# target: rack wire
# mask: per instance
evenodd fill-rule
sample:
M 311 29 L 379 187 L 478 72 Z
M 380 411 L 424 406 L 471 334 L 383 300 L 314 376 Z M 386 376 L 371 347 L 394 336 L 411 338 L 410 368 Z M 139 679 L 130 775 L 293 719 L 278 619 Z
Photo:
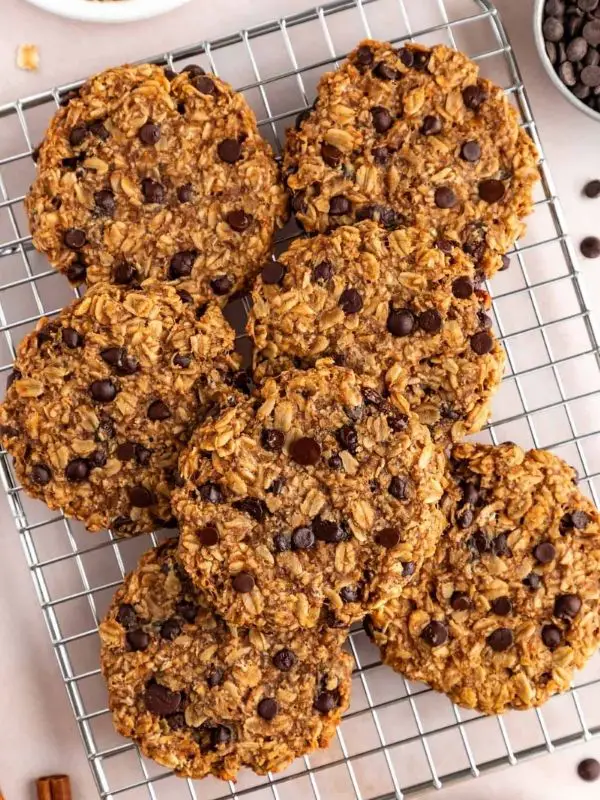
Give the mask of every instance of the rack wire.
M 360 628 L 352 631 L 348 641 L 355 663 L 352 705 L 331 748 L 299 760 L 284 773 L 261 778 L 245 772 L 235 786 L 214 780 L 184 781 L 142 757 L 135 746 L 117 736 L 110 723 L 106 695 L 98 667 L 98 624 L 123 576 L 162 534 L 118 542 L 109 532 L 92 536 L 81 527 L 26 496 L 17 481 L 8 455 L 0 451 L 0 477 L 11 508 L 100 798 L 136 800 L 224 800 L 228 798 L 255 800 L 348 800 L 388 800 L 443 787 L 450 782 L 599 735 L 600 727 L 600 658 L 593 659 L 569 693 L 551 700 L 542 710 L 510 713 L 498 719 L 459 709 L 422 685 L 412 684 L 381 665 L 376 651 Z M 476 439 L 495 442 L 511 439 L 526 447 L 549 447 L 579 468 L 582 488 L 597 502 L 600 474 L 600 435 L 594 424 L 600 410 L 600 367 L 597 334 L 544 156 L 540 163 L 542 181 L 527 234 L 511 254 L 511 268 L 493 279 L 494 323 L 508 353 L 507 372 L 495 404 L 494 422 Z M 149 59 L 176 69 L 193 59 L 241 89 L 256 112 L 262 132 L 280 155 L 286 129 L 313 99 L 320 74 L 332 69 L 362 37 L 449 44 L 462 50 L 479 63 L 483 74 L 504 86 L 519 111 L 523 125 L 543 152 L 517 63 L 496 10 L 489 0 L 341 0 L 210 42 L 203 42 Z M 63 95 L 80 84 L 75 82 L 0 107 L 0 373 L 10 370 L 17 343 L 41 316 L 51 316 L 73 297 L 73 291 L 31 246 L 22 200 L 34 172 L 32 152 Z M 281 235 L 279 247 L 299 232 L 291 225 Z

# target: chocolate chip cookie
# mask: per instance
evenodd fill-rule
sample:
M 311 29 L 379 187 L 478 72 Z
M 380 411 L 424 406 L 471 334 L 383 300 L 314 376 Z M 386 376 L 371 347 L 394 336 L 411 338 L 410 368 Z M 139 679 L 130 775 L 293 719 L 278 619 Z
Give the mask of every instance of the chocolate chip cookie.
M 213 400 L 213 392 L 226 396 L 229 391 L 223 382 L 225 372 L 237 362 L 231 354 L 234 336 L 217 305 L 199 306 L 190 295 L 166 284 L 149 280 L 136 291 L 104 284 L 93 287 L 84 297 L 68 306 L 52 321 L 43 318 L 21 344 L 0 412 L 0 441 L 14 458 L 17 475 L 27 493 L 83 522 L 91 532 L 110 527 L 119 535 L 128 536 L 174 524 L 170 508 L 170 492 L 179 481 L 177 462 L 180 451 Z
M 205 299 L 227 299 L 258 269 L 269 250 L 275 229 L 286 220 L 287 200 L 270 147 L 259 135 L 255 117 L 244 98 L 218 77 L 206 75 L 199 66 L 189 66 L 179 74 L 148 64 L 110 69 L 89 80 L 54 116 L 38 155 L 38 174 L 26 201 L 34 245 L 76 284 L 106 282 L 131 286 L 149 277 L 175 282 Z
M 448 492 L 443 505 L 450 523 L 432 559 L 427 561 L 414 584 L 401 596 L 375 612 L 366 627 L 382 650 L 383 661 L 412 680 L 423 681 L 448 694 L 455 703 L 491 714 L 540 705 L 555 693 L 568 690 L 575 668 L 581 668 L 600 645 L 600 516 L 593 503 L 576 488 L 576 471 L 550 452 L 542 450 L 525 451 L 513 444 L 494 446 L 462 444 L 452 448 Z
M 308 231 L 324 231 L 366 219 L 374 219 L 390 231 L 409 224 L 459 243 L 489 277 L 508 263 L 502 257 L 524 230 L 523 219 L 532 209 L 532 189 L 538 178 L 536 149 L 527 133 L 519 128 L 517 115 L 501 88 L 478 76 L 478 67 L 463 54 L 441 45 L 429 49 L 409 44 L 397 50 L 387 43 L 365 41 L 357 47 L 338 71 L 322 76 L 315 106 L 298 117 L 296 129 L 289 132 L 283 165 L 297 221 Z
M 100 629 L 102 670 L 106 680 L 114 725 L 119 733 L 134 740 L 145 755 L 185 777 L 200 778 L 210 774 L 233 781 L 241 767 L 249 767 L 259 774 L 285 769 L 294 758 L 328 745 L 350 700 L 352 658 L 341 650 L 345 633 L 329 629 L 263 632 L 253 628 L 236 628 L 228 625 L 204 604 L 175 559 L 175 544 L 171 542 L 145 554 L 119 590 Z
M 345 627 L 402 590 L 435 546 L 443 524 L 438 504 L 442 491 L 443 455 L 414 415 L 369 387 L 350 370 L 323 363 L 309 371 L 289 371 L 264 383 L 257 395 L 199 428 L 179 462 L 184 485 L 173 494 L 173 510 L 180 524 L 179 558 L 187 572 L 218 613 L 233 624 L 289 628 L 311 628 L 321 621 L 333 627 Z
M 376 388 L 398 394 L 397 403 L 406 403 L 430 429 L 436 441 L 450 437 L 457 441 L 482 428 L 489 416 L 492 396 L 501 382 L 505 357 L 504 351 L 491 329 L 491 320 L 486 313 L 491 298 L 481 287 L 471 260 L 455 242 L 435 240 L 426 231 L 404 227 L 388 233 L 374 222 L 368 221 L 339 228 L 330 234 L 296 240 L 276 263 L 267 263 L 256 281 L 248 330 L 255 343 L 256 378 L 261 379 L 291 365 L 310 365 L 325 355 L 374 380 Z

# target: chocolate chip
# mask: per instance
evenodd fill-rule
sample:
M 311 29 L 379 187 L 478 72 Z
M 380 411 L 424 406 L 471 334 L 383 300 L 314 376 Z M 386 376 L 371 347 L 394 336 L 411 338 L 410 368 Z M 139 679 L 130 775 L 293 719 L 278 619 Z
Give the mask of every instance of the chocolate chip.
M 556 557 L 556 550 L 554 546 L 551 542 L 547 541 L 539 544 L 534 548 L 533 553 L 534 557 L 539 563 L 546 564 L 551 562 Z
M 241 209 L 237 209 L 230 212 L 226 215 L 225 220 L 230 227 L 235 231 L 241 233 L 247 230 L 251 225 L 253 218 L 251 215 L 247 214 Z
M 542 25 L 542 30 L 545 40 L 556 43 L 563 39 L 564 35 L 564 27 L 562 22 L 557 18 L 552 16 L 547 18 Z
M 309 527 L 299 527 L 294 530 L 291 539 L 291 545 L 293 550 L 306 550 L 312 548 L 315 542 L 315 537 L 312 531 Z
M 577 773 L 582 780 L 589 782 L 593 782 L 600 778 L 600 762 L 593 758 L 586 758 L 579 763 L 577 767 Z
M 199 76 L 206 74 L 204 69 L 200 65 L 194 64 L 190 64 L 183 68 L 182 71 L 183 74 L 187 74 L 191 78 Z
M 88 124 L 88 130 L 95 136 L 103 141 L 106 141 L 110 135 L 102 120 L 96 120 Z
M 450 603 L 452 608 L 456 611 L 462 611 L 469 610 L 472 604 L 469 597 L 467 593 L 459 591 L 454 591 L 450 599 Z
M 232 738 L 232 733 L 230 729 L 223 725 L 218 725 L 211 729 L 210 735 L 213 748 L 217 748 L 218 746 L 228 744 Z
M 151 204 L 160 204 L 165 201 L 166 193 L 164 186 L 154 179 L 147 177 L 142 180 L 141 184 L 142 192 L 145 202 Z
M 128 441 L 118 445 L 116 449 L 116 455 L 119 460 L 125 462 L 131 460 L 135 458 L 136 448 L 136 443 Z
M 371 109 L 372 122 L 376 132 L 382 134 L 389 130 L 393 124 L 393 119 L 388 109 L 382 106 L 376 106 Z
M 428 115 L 424 117 L 422 126 L 421 127 L 421 133 L 427 136 L 439 134 L 442 130 L 442 123 L 441 119 L 437 116 L 432 115 Z
M 234 590 L 239 593 L 248 593 L 255 587 L 255 581 L 253 576 L 248 573 L 240 572 L 232 580 L 232 585 Z
M 116 209 L 116 205 L 114 195 L 112 191 L 104 189 L 94 193 L 94 200 L 95 206 L 98 212 L 106 216 L 113 216 Z
M 472 296 L 474 289 L 471 281 L 467 276 L 462 276 L 455 279 L 452 284 L 452 292 L 454 296 L 459 299 L 467 299 Z
M 316 265 L 312 273 L 313 280 L 317 282 L 323 281 L 324 282 L 330 280 L 333 274 L 333 265 L 328 261 L 324 261 Z
M 86 280 L 87 272 L 87 267 L 82 261 L 74 261 L 68 266 L 66 274 L 69 281 L 74 284 L 78 285 Z
M 531 590 L 534 591 L 540 587 L 541 583 L 541 578 L 536 572 L 532 572 L 523 579 L 523 584 Z
M 584 257 L 592 259 L 600 257 L 600 238 L 593 236 L 588 236 L 583 239 L 580 244 L 580 250 Z
M 323 714 L 328 713 L 338 706 L 339 702 L 339 698 L 337 694 L 331 691 L 324 691 L 318 694 L 314 702 L 314 706 L 316 710 Z
M 432 334 L 439 332 L 442 326 L 442 318 L 438 311 L 434 309 L 429 309 L 419 314 L 418 319 L 419 327 L 426 332 Z
M 562 82 L 568 87 L 574 87 L 577 82 L 577 78 L 573 64 L 568 61 L 564 61 L 559 65 L 558 74 Z
M 129 629 L 138 623 L 138 617 L 132 604 L 121 604 L 116 616 L 116 621 L 126 629 Z
M 409 68 L 413 66 L 414 62 L 414 55 L 412 50 L 406 47 L 398 49 L 397 54 L 404 66 Z
M 211 289 L 216 296 L 224 296 L 228 294 L 233 287 L 233 279 L 227 275 L 222 275 L 214 277 L 210 282 Z
M 160 634 L 161 638 L 166 640 L 171 641 L 178 637 L 181 632 L 181 627 L 179 623 L 176 619 L 172 618 L 163 623 L 160 629 Z
M 548 649 L 553 650 L 559 646 L 562 640 L 562 634 L 560 629 L 556 625 L 550 624 L 542 626 L 541 636 L 543 643 Z
M 272 661 L 274 666 L 281 671 L 286 672 L 292 669 L 297 660 L 295 654 L 290 650 L 286 648 L 283 648 L 274 655 Z
M 381 166 L 385 165 L 388 161 L 390 156 L 390 151 L 387 147 L 383 146 L 379 146 L 372 149 L 372 155 L 374 160 L 377 165 Z
M 63 238 L 64 243 L 70 250 L 79 250 L 85 246 L 87 242 L 87 238 L 85 233 L 83 230 L 75 228 L 70 228 L 65 231 Z
M 481 147 L 477 141 L 472 140 L 464 143 L 461 148 L 460 154 L 462 159 L 468 162 L 477 162 L 481 157 Z
M 511 554 L 506 534 L 501 534 L 497 535 L 493 540 L 491 544 L 493 553 L 498 556 L 510 556 Z
M 589 523 L 591 518 L 586 512 L 582 511 L 576 511 L 571 513 L 571 522 L 573 527 L 577 529 L 585 529 Z
M 149 406 L 147 410 L 147 417 L 153 421 L 163 421 L 167 419 L 172 415 L 167 405 L 161 400 L 154 400 Z
M 510 266 L 510 259 L 507 255 L 503 255 L 502 258 L 501 266 L 499 270 L 500 272 L 503 271 L 507 270 Z
M 137 280 L 138 276 L 136 268 L 131 264 L 127 262 L 122 262 L 116 266 L 113 272 L 113 282 L 119 285 L 128 285 Z
M 297 463 L 303 466 L 314 466 L 318 461 L 321 454 L 321 447 L 315 439 L 308 437 L 300 437 L 293 442 L 289 449 L 290 457 Z
M 267 697 L 269 698 L 264 698 L 258 703 L 257 710 L 258 715 L 264 720 L 269 721 L 273 719 L 277 714 L 279 709 L 277 701 L 273 698 Z
M 190 250 L 185 251 L 180 251 L 174 254 L 171 259 L 169 269 L 169 278 L 174 280 L 185 277 L 190 276 L 197 255 L 196 251 Z
M 242 146 L 238 140 L 229 138 L 231 139 L 226 139 L 220 142 L 217 148 L 217 152 L 220 159 L 224 162 L 229 164 L 233 164 L 241 158 Z
M 208 503 L 219 504 L 224 502 L 224 495 L 221 487 L 218 483 L 212 482 L 206 482 L 199 487 L 198 492 L 200 499 Z
M 216 84 L 208 77 L 204 75 L 193 76 L 191 82 L 193 87 L 203 95 L 214 96 L 217 92 Z
M 344 586 L 340 591 L 340 596 L 341 600 L 345 603 L 357 602 L 360 597 L 360 592 L 358 587 L 354 586 Z
M 583 191 L 586 197 L 594 199 L 600 196 L 600 180 L 591 180 L 585 184 Z
M 328 460 L 328 465 L 331 469 L 335 470 L 339 470 L 342 468 L 343 464 L 341 457 L 337 454 L 333 454 Z
M 170 690 L 166 687 L 153 681 L 151 681 L 146 687 L 144 698 L 146 707 L 149 712 L 162 717 L 176 713 L 179 709 L 182 701 L 182 696 L 181 692 Z
M 397 433 L 405 431 L 408 425 L 408 417 L 403 414 L 389 414 L 387 417 L 387 421 L 388 425 L 392 431 Z
M 297 213 L 306 213 L 307 209 L 307 206 L 304 192 L 295 192 L 292 197 L 291 203 L 293 211 Z
M 440 646 L 446 643 L 448 639 L 448 630 L 446 625 L 436 620 L 432 620 L 423 630 L 421 633 L 421 637 L 426 644 L 432 647 Z
M 374 75 L 381 80 L 387 81 L 396 80 L 400 77 L 400 75 L 397 70 L 392 67 L 384 62 L 380 62 L 374 67 L 373 72 Z
M 188 183 L 183 185 L 177 189 L 177 197 L 180 203 L 187 203 L 192 201 L 194 196 L 193 186 L 189 183 Z
M 174 365 L 182 368 L 186 368 L 190 366 L 192 360 L 190 356 L 186 356 L 178 353 L 173 357 L 173 363 Z
M 513 645 L 514 637 L 511 629 L 505 628 L 498 628 L 487 637 L 487 644 L 496 652 L 502 652 L 510 648 Z
M 442 186 L 435 189 L 434 199 L 436 206 L 441 209 L 449 209 L 454 207 L 457 202 L 457 198 L 454 192 L 450 187 Z
M 600 44 L 600 19 L 593 19 L 585 24 L 582 31 L 582 35 L 589 45 L 596 47 Z
M 31 467 L 31 478 L 35 484 L 42 486 L 48 484 L 52 477 L 51 469 L 47 465 L 43 464 L 36 464 Z
M 136 629 L 126 633 L 126 641 L 132 651 L 142 651 L 146 650 L 150 642 L 150 638 L 148 634 L 141 629 Z
M 233 386 L 241 392 L 247 395 L 251 395 L 255 387 L 252 377 L 247 370 L 240 370 L 233 375 L 232 382 Z
M 327 520 L 317 516 L 312 523 L 312 529 L 316 538 L 321 541 L 334 544 L 344 540 L 345 536 L 343 528 L 336 522 L 331 520 Z
M 132 520 L 129 516 L 123 515 L 119 516 L 112 521 L 112 528 L 117 531 L 122 532 L 128 529 L 131 529 L 132 524 Z
M 496 614 L 500 616 L 506 616 L 510 614 L 512 610 L 512 604 L 509 598 L 505 596 L 503 596 L 494 599 L 491 604 L 492 611 Z
M 186 622 L 191 623 L 195 622 L 198 610 L 197 605 L 192 602 L 188 601 L 179 601 L 176 605 L 176 611 Z
M 336 433 L 336 437 L 342 448 L 348 451 L 352 454 L 356 454 L 358 446 L 358 436 L 354 426 L 348 425 L 343 425 Z
M 497 202 L 505 195 L 505 187 L 502 181 L 494 179 L 487 179 L 479 183 L 478 186 L 479 197 L 484 201 L 490 204 Z
M 422 71 L 428 66 L 430 59 L 431 53 L 427 50 L 416 50 L 414 53 L 414 67 Z
M 413 332 L 416 326 L 416 319 L 414 314 L 408 309 L 398 309 L 400 310 L 391 309 L 388 316 L 387 323 L 387 329 L 393 336 L 400 337 L 406 336 Z
M 485 331 L 479 331 L 471 337 L 470 341 L 471 349 L 478 355 L 482 356 L 490 352 L 493 348 L 493 339 L 491 335 Z
M 262 499 L 249 497 L 231 503 L 233 507 L 247 514 L 257 521 L 262 522 L 265 518 L 268 512 L 266 505 Z
M 487 100 L 487 93 L 478 85 L 469 85 L 462 91 L 463 101 L 466 107 L 474 111 L 478 111 L 483 103 Z
M 69 482 L 80 482 L 85 480 L 89 474 L 89 467 L 87 461 L 82 458 L 75 458 L 68 463 L 64 473 Z
M 221 684 L 224 677 L 224 673 L 222 669 L 214 667 L 209 672 L 206 677 L 206 681 L 209 687 L 212 688 Z
M 275 429 L 270 429 L 264 428 L 261 433 L 261 444 L 264 449 L 268 451 L 277 452 L 281 450 L 285 441 L 285 435 L 282 431 Z
M 332 216 L 342 216 L 350 213 L 351 209 L 351 203 L 349 199 L 343 195 L 336 195 L 331 198 L 329 205 L 329 214 Z
M 141 485 L 136 485 L 128 489 L 128 495 L 132 506 L 138 508 L 146 508 L 155 504 L 156 498 L 153 492 Z
M 283 534 L 276 534 L 273 539 L 273 544 L 274 550 L 278 553 L 288 551 L 291 549 L 291 539 Z
M 80 334 L 73 328 L 68 327 L 62 329 L 62 341 L 68 348 L 73 349 L 84 346 L 84 337 Z
M 359 65 L 364 66 L 370 66 L 373 62 L 374 58 L 373 53 L 371 49 L 368 45 L 361 45 L 357 50 L 355 54 L 355 60 Z
M 138 136 L 142 143 L 146 145 L 154 145 L 161 139 L 161 133 L 160 126 L 154 123 L 147 122 L 139 129 Z
M 383 529 L 376 533 L 375 538 L 376 542 L 381 546 L 387 549 L 390 549 L 396 546 L 401 540 L 401 534 L 399 529 L 394 527 L 389 527 Z
M 271 285 L 280 284 L 284 277 L 286 272 L 285 266 L 279 262 L 269 261 L 262 267 L 261 276 L 264 284 Z
M 586 41 L 583 37 L 577 36 L 567 45 L 566 52 L 567 59 L 572 62 L 575 62 L 583 60 L 588 50 L 588 45 Z
M 555 616 L 565 620 L 572 620 L 580 610 L 582 605 L 582 602 L 579 596 L 575 594 L 564 594 L 556 597 L 554 605 L 554 614 Z
M 388 491 L 396 500 L 406 500 L 407 498 L 408 479 L 403 477 L 393 476 L 388 487 Z
M 336 147 L 328 143 L 323 143 L 321 147 L 321 156 L 324 162 L 329 166 L 336 169 L 341 163 L 343 159 L 343 153 Z
M 105 403 L 113 401 L 117 394 L 117 390 L 111 379 L 105 379 L 103 380 L 97 380 L 92 383 L 89 388 L 92 398 L 98 402 Z
M 456 521 L 459 529 L 463 530 L 469 527 L 473 524 L 474 518 L 474 513 L 470 508 L 466 508 L 457 514 Z

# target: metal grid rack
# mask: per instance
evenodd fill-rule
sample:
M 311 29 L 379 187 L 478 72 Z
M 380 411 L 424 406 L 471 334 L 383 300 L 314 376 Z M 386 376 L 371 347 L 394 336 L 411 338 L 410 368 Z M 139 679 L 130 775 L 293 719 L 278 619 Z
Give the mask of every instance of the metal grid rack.
M 108 532 L 92 537 L 79 526 L 30 499 L 19 488 L 8 455 L 2 451 L 0 477 L 12 511 L 100 797 L 163 800 L 246 798 L 250 800 L 334 799 L 386 800 L 441 787 L 448 782 L 597 735 L 600 728 L 600 659 L 592 660 L 569 694 L 554 698 L 541 710 L 489 718 L 457 708 L 422 685 L 411 684 L 380 664 L 376 651 L 360 628 L 352 631 L 348 644 L 356 662 L 352 705 L 331 748 L 298 761 L 284 773 L 262 778 L 245 773 L 235 786 L 208 778 L 200 782 L 182 781 L 141 756 L 135 747 L 113 733 L 99 670 L 97 625 L 124 573 L 133 567 L 140 553 L 157 542 L 161 534 L 118 542 Z M 597 501 L 600 475 L 600 435 L 593 425 L 600 409 L 600 373 L 598 342 L 548 169 L 541 158 L 542 182 L 527 234 L 511 254 L 512 267 L 492 280 L 495 325 L 508 353 L 507 373 L 495 403 L 494 423 L 477 438 L 495 442 L 511 438 L 523 445 L 552 448 L 579 469 L 582 487 Z M 511 95 L 527 130 L 542 150 L 514 54 L 493 5 L 487 0 L 339 0 L 331 4 L 211 42 L 203 42 L 151 59 L 178 69 L 193 59 L 240 87 L 257 114 L 262 132 L 280 155 L 286 128 L 312 100 L 320 73 L 335 67 L 361 37 L 447 43 L 465 51 L 481 65 L 482 73 L 504 86 Z M 32 248 L 23 208 L 23 195 L 33 175 L 32 151 L 63 94 L 79 84 L 75 83 L 0 107 L 0 372 L 9 371 L 17 343 L 41 316 L 54 314 L 74 296 L 67 284 Z M 281 236 L 281 246 L 298 232 L 290 226 Z

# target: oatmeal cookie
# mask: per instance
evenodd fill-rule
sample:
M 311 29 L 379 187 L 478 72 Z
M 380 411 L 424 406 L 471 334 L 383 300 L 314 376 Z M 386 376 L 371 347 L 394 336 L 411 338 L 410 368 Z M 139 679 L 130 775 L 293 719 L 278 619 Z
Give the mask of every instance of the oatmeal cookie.
M 364 219 L 374 219 L 390 230 L 409 224 L 459 243 L 477 262 L 487 277 L 508 264 L 502 257 L 524 230 L 522 219 L 531 211 L 533 186 L 539 178 L 536 149 L 527 133 L 518 126 L 518 117 L 502 89 L 478 76 L 478 67 L 463 54 L 441 45 L 428 49 L 410 44 L 397 50 L 387 43 L 364 41 L 338 71 L 322 76 L 315 106 L 300 115 L 295 130 L 289 131 L 283 167 L 298 222 L 308 231 L 323 231 Z
M 25 201 L 35 247 L 76 284 L 106 282 L 132 286 L 149 277 L 173 281 L 205 299 L 227 299 L 260 267 L 269 250 L 275 229 L 285 221 L 287 200 L 270 147 L 259 135 L 255 117 L 244 98 L 218 77 L 205 75 L 201 67 L 191 66 L 179 74 L 148 64 L 110 69 L 89 80 L 54 116 L 38 155 L 38 175 Z
M 461 705 L 491 714 L 538 706 L 554 694 L 568 689 L 575 669 L 581 667 L 600 645 L 600 514 L 577 487 L 575 470 L 549 451 L 540 450 L 525 452 L 513 443 L 498 446 L 463 444 L 453 447 L 450 463 L 449 488 L 443 507 L 450 523 L 435 553 L 403 596 L 378 609 L 365 626 L 381 649 L 383 661 L 411 680 L 423 681 Z
M 439 508 L 444 457 L 418 419 L 361 382 L 352 371 L 323 362 L 310 371 L 290 371 L 266 381 L 256 396 L 198 429 L 179 462 L 184 485 L 173 494 L 173 511 L 180 524 L 180 561 L 216 611 L 233 624 L 289 628 L 315 626 L 323 616 L 328 625 L 345 627 L 402 590 L 435 547 L 444 523 Z
M 457 246 L 439 247 L 426 232 L 413 228 L 404 228 L 388 233 L 374 222 L 369 221 L 336 229 L 332 234 L 296 240 L 276 264 L 268 263 L 255 283 L 248 331 L 255 344 L 255 374 L 259 380 L 292 365 L 309 365 L 325 355 L 374 380 L 377 389 L 389 391 L 419 415 L 421 422 L 429 426 L 435 440 L 459 439 L 482 428 L 489 416 L 492 397 L 502 378 L 505 354 L 490 328 L 492 322 L 485 312 L 490 305 L 489 295 L 479 286 L 471 259 Z
M 285 769 L 294 758 L 328 745 L 350 700 L 352 658 L 341 650 L 345 632 L 328 629 L 265 632 L 254 629 L 230 626 L 206 606 L 175 559 L 175 542 L 169 542 L 143 555 L 137 568 L 125 580 L 100 627 L 102 670 L 108 685 L 109 705 L 117 732 L 136 741 L 144 754 L 183 777 L 200 778 L 208 774 L 233 781 L 241 767 L 249 767 L 259 774 Z
M 178 481 L 177 462 L 180 451 L 213 400 L 213 394 L 225 396 L 230 392 L 223 384 L 224 372 L 238 363 L 232 354 L 234 334 L 215 303 L 206 309 L 193 303 L 191 297 L 162 282 L 146 281 L 137 292 L 112 285 L 98 285 L 62 311 L 52 322 L 43 318 L 21 344 L 0 412 L 0 441 L 14 458 L 17 475 L 27 493 L 81 521 L 93 532 L 110 526 L 119 535 L 129 536 L 172 524 L 169 493 Z

